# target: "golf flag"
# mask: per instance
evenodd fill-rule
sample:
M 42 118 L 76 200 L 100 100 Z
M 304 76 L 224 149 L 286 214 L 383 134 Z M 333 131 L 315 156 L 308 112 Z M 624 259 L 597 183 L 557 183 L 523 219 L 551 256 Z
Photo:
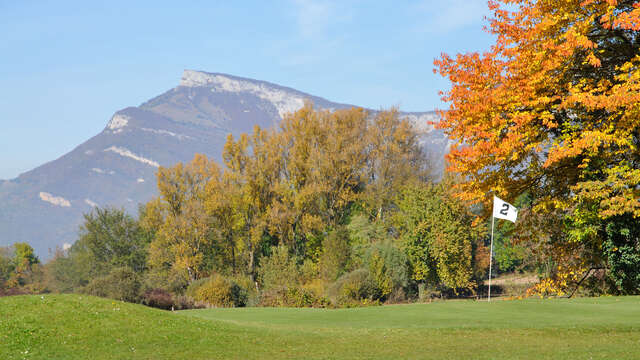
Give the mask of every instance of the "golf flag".
M 508 220 L 515 223 L 516 221 L 518 210 L 512 205 L 506 202 L 495 196 L 494 195 L 493 217 L 501 219 Z
M 491 235 L 490 256 L 489 273 L 488 296 L 488 302 L 491 298 L 491 286 L 492 270 L 493 248 L 494 230 L 494 226 L 495 218 L 507 220 L 515 223 L 517 218 L 517 214 L 518 210 L 512 205 L 495 196 L 494 195 L 493 214 L 492 218 Z

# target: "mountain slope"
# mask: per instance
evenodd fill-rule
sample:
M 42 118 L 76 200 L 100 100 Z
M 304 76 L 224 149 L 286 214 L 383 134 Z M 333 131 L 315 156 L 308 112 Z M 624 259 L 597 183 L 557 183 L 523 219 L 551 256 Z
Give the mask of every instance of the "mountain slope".
M 39 255 L 46 257 L 50 249 L 72 243 L 77 237 L 83 214 L 89 212 L 95 206 L 110 206 L 123 207 L 132 213 L 136 212 L 138 204 L 148 201 L 156 192 L 155 173 L 158 167 L 191 160 L 195 153 L 202 153 L 219 161 L 227 135 L 253 131 L 253 126 L 270 127 L 276 126 L 285 114 L 295 111 L 304 105 L 305 100 L 311 100 L 316 107 L 328 109 L 348 108 L 352 105 L 336 103 L 289 88 L 261 81 L 220 74 L 185 70 L 178 86 L 136 107 L 130 107 L 116 112 L 103 131 L 61 157 L 25 173 L 15 179 L 0 182 L 0 247 L 23 241 L 33 245 Z M 419 113 L 402 113 L 423 130 L 422 144 L 436 161 L 438 167 L 442 169 L 442 157 L 448 148 L 449 142 L 441 131 L 433 130 L 426 121 L 438 119 L 434 112 Z

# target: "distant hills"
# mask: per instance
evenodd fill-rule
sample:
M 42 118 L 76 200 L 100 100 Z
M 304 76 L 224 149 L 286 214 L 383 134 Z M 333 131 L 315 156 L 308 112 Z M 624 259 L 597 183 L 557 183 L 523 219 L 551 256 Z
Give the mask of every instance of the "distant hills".
M 219 161 L 227 134 L 239 135 L 244 132 L 251 132 L 254 126 L 275 127 L 285 114 L 299 109 L 308 98 L 316 107 L 326 109 L 349 108 L 353 105 L 336 103 L 289 88 L 266 82 L 223 74 L 185 70 L 178 86 L 136 107 L 130 107 L 116 112 L 108 122 L 104 130 L 61 157 L 20 175 L 14 179 L 0 182 L 0 247 L 17 242 L 29 242 L 41 257 L 48 257 L 49 251 L 74 242 L 77 238 L 82 215 L 96 206 L 108 206 L 122 207 L 135 215 L 138 204 L 146 202 L 156 194 L 155 173 L 158 167 L 191 160 L 195 153 L 202 153 Z M 443 158 L 450 144 L 444 133 L 429 126 L 428 121 L 438 120 L 435 112 L 402 113 L 423 131 L 422 143 L 431 158 L 437 171 L 442 172 Z

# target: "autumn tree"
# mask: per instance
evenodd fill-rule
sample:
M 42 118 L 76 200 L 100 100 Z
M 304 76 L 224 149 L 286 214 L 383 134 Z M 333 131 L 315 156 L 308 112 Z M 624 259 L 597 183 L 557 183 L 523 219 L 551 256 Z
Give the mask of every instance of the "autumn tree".
M 5 263 L 4 267 L 12 270 L 6 283 L 8 288 L 18 288 L 25 287 L 34 283 L 34 276 L 38 275 L 40 271 L 39 267 L 40 261 L 36 255 L 33 248 L 29 244 L 20 242 L 21 243 L 15 243 L 11 248 L 13 257 L 10 262 L 10 265 Z
M 196 155 L 193 160 L 185 165 L 179 164 L 170 168 L 161 167 L 158 171 L 157 177 L 160 196 L 156 199 L 147 204 L 142 222 L 150 232 L 156 226 L 154 239 L 150 245 L 149 254 L 149 263 L 155 271 L 167 271 L 171 270 L 185 275 L 190 282 L 201 277 L 209 270 L 208 262 L 214 246 L 209 219 L 205 210 L 205 204 L 206 186 L 211 178 L 220 175 L 217 165 L 202 155 Z
M 276 200 L 270 209 L 274 212 L 270 218 L 280 220 L 272 227 L 292 230 L 290 244 L 294 249 L 299 240 L 307 243 L 306 255 L 317 256 L 321 244 L 312 237 L 324 228 L 335 228 L 345 223 L 353 205 L 357 204 L 374 218 L 381 219 L 384 211 L 389 210 L 392 205 L 392 198 L 403 184 L 416 180 L 425 180 L 427 164 L 418 141 L 418 132 L 410 121 L 401 117 L 396 110 L 382 111 L 373 114 L 358 108 L 333 111 L 317 111 L 308 103 L 304 108 L 286 117 L 281 124 L 282 176 L 278 185 Z
M 259 246 L 267 232 L 269 218 L 268 212 L 274 197 L 274 187 L 280 177 L 280 165 L 281 159 L 277 142 L 277 138 L 273 130 L 264 130 L 256 126 L 252 135 L 242 134 L 237 141 L 230 134 L 224 147 L 223 157 L 226 167 L 222 180 L 229 186 L 223 187 L 229 191 L 226 196 L 231 201 L 228 205 L 232 222 L 228 224 L 229 228 L 224 231 L 232 231 L 236 240 L 236 247 L 248 256 L 248 272 L 253 278 L 256 267 L 256 258 Z M 211 202 L 216 200 L 215 196 L 210 191 L 209 208 L 214 210 L 218 205 Z M 228 221 L 221 218 L 221 222 Z
M 320 254 L 321 240 L 320 233 L 327 228 L 334 228 L 343 222 L 346 208 L 356 201 L 357 195 L 362 188 L 367 157 L 367 145 L 365 139 L 368 128 L 368 113 L 362 109 L 354 109 L 338 110 L 333 112 L 314 110 L 311 104 L 307 104 L 302 109 L 285 117 L 281 125 L 281 132 L 282 175 L 276 187 L 276 197 L 270 209 L 272 221 L 269 226 L 273 234 L 279 237 L 300 255 L 316 257 Z
M 363 195 L 364 202 L 377 221 L 384 218 L 384 213 L 390 211 L 396 196 L 405 185 L 414 182 L 429 182 L 429 162 L 419 142 L 420 131 L 409 121 L 401 117 L 396 108 L 391 110 L 379 112 L 373 119 L 366 141 L 370 149 L 367 167 L 367 186 Z
M 560 293 L 593 267 L 609 269 L 614 258 L 611 252 L 603 251 L 603 244 L 612 223 L 636 221 L 640 214 L 640 153 L 637 149 L 640 131 L 640 36 L 640 6 L 633 0 L 577 0 L 560 2 L 548 0 L 499 0 L 488 2 L 493 15 L 486 30 L 497 38 L 494 45 L 485 53 L 460 54 L 455 57 L 444 55 L 434 62 L 438 72 L 451 81 L 451 88 L 443 94 L 443 100 L 451 104 L 439 125 L 457 142 L 448 157 L 450 171 L 461 174 L 465 180 L 458 188 L 461 198 L 486 204 L 485 209 L 490 209 L 490 198 L 495 194 L 511 201 L 526 191 L 534 199 L 528 210 L 531 220 L 522 224 L 562 224 L 563 232 L 550 228 L 525 240 L 545 243 L 558 266 L 554 275 L 544 283 L 546 287 Z M 637 238 L 614 236 L 619 241 L 637 242 Z M 515 232 L 534 234 L 527 228 Z
M 231 273 L 236 273 L 242 262 L 239 257 L 242 247 L 238 238 L 243 232 L 242 224 L 237 221 L 239 214 L 235 206 L 241 198 L 238 188 L 230 175 L 225 172 L 223 175 L 212 177 L 206 186 L 205 210 L 210 218 L 214 234 L 218 240 L 218 259 L 215 261 L 218 271 L 224 270 L 225 266 L 231 268 Z

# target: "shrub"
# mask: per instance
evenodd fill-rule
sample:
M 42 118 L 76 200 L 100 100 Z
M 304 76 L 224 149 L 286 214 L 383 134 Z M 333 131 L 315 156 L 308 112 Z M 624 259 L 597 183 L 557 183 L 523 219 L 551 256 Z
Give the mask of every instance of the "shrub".
M 53 292 L 64 293 L 70 293 L 78 290 L 88 283 L 88 274 L 78 259 L 68 256 L 63 250 L 58 248 L 54 254 L 54 258 L 45 265 L 45 275 L 46 287 Z
M 366 251 L 365 258 L 365 263 L 367 264 L 372 275 L 378 272 L 374 277 L 380 282 L 379 288 L 383 288 L 382 283 L 386 286 L 390 286 L 389 293 L 394 292 L 399 292 L 399 289 L 408 287 L 409 281 L 409 262 L 406 253 L 401 249 L 396 246 L 390 241 L 385 241 L 373 245 Z
M 608 265 L 608 275 L 615 284 L 614 294 L 631 295 L 640 294 L 640 225 L 637 219 L 629 215 L 612 217 L 604 228 L 604 235 L 603 252 L 606 257 Z
M 6 288 L 0 287 L 0 297 L 8 296 L 23 295 L 27 294 L 29 293 L 25 290 L 20 288 Z
M 146 272 L 144 281 L 145 287 L 153 289 L 154 288 L 162 288 L 174 294 L 182 294 L 189 285 L 189 280 L 188 276 L 185 272 L 177 271 L 173 269 L 153 269 L 150 271 Z
M 258 278 L 265 290 L 277 289 L 295 286 L 299 284 L 301 276 L 300 269 L 297 263 L 297 258 L 289 254 L 289 250 L 287 246 L 282 245 L 272 248 L 273 251 L 271 255 L 262 259 L 258 272 Z
M 170 310 L 174 305 L 174 300 L 172 295 L 168 291 L 158 288 L 157 288 L 146 291 L 143 298 L 143 304 L 152 307 L 166 310 Z
M 247 292 L 236 283 L 218 274 L 214 274 L 203 284 L 195 290 L 195 299 L 205 302 L 216 307 L 241 307 L 246 305 L 247 299 Z
M 322 308 L 327 307 L 331 304 L 329 300 L 322 296 L 319 296 L 311 290 L 300 287 L 294 286 L 292 287 L 284 287 L 277 289 L 272 289 L 262 292 L 261 297 L 260 305 L 270 307 L 311 307 Z
M 302 285 L 302 288 L 310 292 L 319 297 L 323 297 L 326 293 L 327 288 L 329 283 L 322 279 L 314 279 Z
M 152 307 L 167 310 L 183 310 L 187 309 L 204 308 L 203 304 L 196 303 L 192 297 L 181 295 L 174 295 L 165 290 L 160 288 L 152 289 L 145 292 L 143 300 L 143 304 Z
M 393 285 L 391 277 L 385 263 L 385 260 L 375 250 L 372 254 L 369 260 L 369 272 L 372 278 L 375 282 L 377 287 L 380 291 L 380 298 L 386 298 L 391 293 L 393 289 Z
M 357 269 L 340 277 L 329 289 L 329 293 L 333 300 L 339 305 L 344 305 L 365 300 L 371 301 L 381 299 L 383 294 L 377 285 L 376 281 L 367 269 Z
M 194 299 L 197 297 L 197 292 L 200 287 L 208 282 L 211 279 L 208 277 L 204 278 L 203 278 L 195 280 L 189 284 L 189 285 L 184 292 L 185 295 Z
M 397 288 L 392 291 L 388 296 L 387 300 L 385 301 L 388 303 L 402 303 L 407 302 L 408 297 L 407 294 L 403 288 Z
M 195 302 L 194 299 L 188 296 L 180 295 L 176 296 L 174 296 L 174 309 L 177 310 L 195 309 L 204 308 L 204 304 Z
M 141 282 L 139 276 L 131 269 L 127 267 L 121 267 L 119 268 L 114 268 L 108 275 L 100 277 L 94 279 L 84 288 L 84 292 L 91 295 L 111 298 L 123 301 L 132 302 L 138 302 L 140 299 Z
M 319 267 L 322 278 L 330 281 L 334 281 L 347 270 L 350 254 L 349 233 L 345 227 L 339 227 L 339 228 L 330 232 L 323 242 L 323 250 L 319 259 Z
M 254 306 L 258 304 L 259 300 L 259 295 L 258 291 L 256 287 L 256 282 L 248 275 L 236 275 L 228 278 L 239 286 L 241 291 L 246 298 L 245 306 Z
M 7 247 L 0 247 L 0 290 L 2 289 L 3 283 L 9 279 L 14 269 L 14 265 L 12 260 L 13 256 L 11 248 Z
M 305 259 L 303 263 L 299 268 L 301 277 L 300 278 L 300 282 L 304 284 L 317 280 L 319 276 L 319 267 L 317 263 L 310 259 Z

